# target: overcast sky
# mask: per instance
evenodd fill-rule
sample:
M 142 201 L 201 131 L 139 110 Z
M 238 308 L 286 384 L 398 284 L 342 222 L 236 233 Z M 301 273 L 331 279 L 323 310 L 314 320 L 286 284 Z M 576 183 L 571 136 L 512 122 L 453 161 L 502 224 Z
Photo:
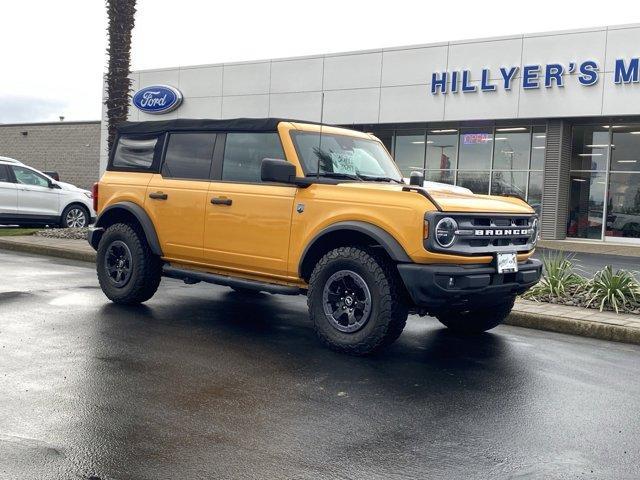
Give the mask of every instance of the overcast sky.
M 240 1 L 176 0 L 139 0 L 132 49 L 132 69 L 141 69 L 283 57 L 425 43 L 461 39 L 640 22 L 640 10 L 629 0 L 585 1 L 537 0 L 533 2 L 511 1 L 439 1 L 417 0 L 371 1 L 325 0 L 316 2 L 305 0 Z M 2 0 L 0 35 L 0 123 L 56 120 L 61 114 L 68 120 L 99 119 L 101 110 L 102 74 L 106 64 L 106 16 L 103 0 Z

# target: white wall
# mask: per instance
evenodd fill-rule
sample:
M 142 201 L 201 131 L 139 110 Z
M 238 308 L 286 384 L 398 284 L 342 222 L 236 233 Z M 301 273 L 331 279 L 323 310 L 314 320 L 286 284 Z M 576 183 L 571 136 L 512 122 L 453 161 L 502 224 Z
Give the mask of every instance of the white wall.
M 130 120 L 156 120 L 172 118 L 219 118 L 276 116 L 319 121 L 323 110 L 323 122 L 340 124 L 451 121 L 483 119 L 537 118 L 640 114 L 640 84 L 615 85 L 612 78 L 615 59 L 640 57 L 640 24 L 579 30 L 449 42 L 437 44 L 284 59 L 142 71 L 132 73 L 134 91 L 152 84 L 168 84 L 180 89 L 185 99 L 177 110 L 163 115 L 148 115 L 131 106 Z M 501 88 L 494 92 L 430 94 L 432 72 L 471 69 L 473 82 L 477 86 L 482 68 L 490 68 L 492 80 L 498 80 L 501 66 L 519 66 L 512 90 L 506 91 Z M 587 60 L 597 60 L 600 70 L 600 80 L 593 86 L 580 86 L 575 73 L 565 75 L 565 86 L 524 90 L 521 86 L 521 73 L 523 65 L 534 64 L 581 62 Z

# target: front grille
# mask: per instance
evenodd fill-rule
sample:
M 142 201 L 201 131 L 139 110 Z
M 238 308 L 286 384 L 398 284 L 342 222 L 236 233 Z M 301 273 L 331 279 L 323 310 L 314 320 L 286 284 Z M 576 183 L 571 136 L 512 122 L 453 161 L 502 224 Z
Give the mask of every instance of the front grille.
M 511 214 L 477 214 L 434 212 L 427 214 L 426 218 L 429 222 L 429 238 L 425 240 L 425 246 L 428 250 L 466 255 L 484 255 L 496 252 L 527 252 L 535 248 L 532 240 L 533 224 L 536 214 L 515 215 Z M 451 217 L 457 222 L 458 226 L 455 243 L 447 249 L 441 246 L 435 241 L 435 227 L 441 218 Z

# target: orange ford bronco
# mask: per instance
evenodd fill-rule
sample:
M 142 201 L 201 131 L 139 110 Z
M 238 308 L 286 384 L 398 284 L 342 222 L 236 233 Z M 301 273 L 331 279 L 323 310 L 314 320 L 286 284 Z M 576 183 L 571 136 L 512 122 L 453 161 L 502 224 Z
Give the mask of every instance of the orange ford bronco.
M 97 275 L 103 291 L 114 302 L 128 304 L 143 302 L 153 297 L 163 276 L 181 279 L 187 283 L 206 282 L 227 286 L 248 296 L 260 292 L 307 296 L 309 312 L 320 340 L 336 350 L 366 354 L 391 343 L 402 333 L 409 312 L 432 315 L 453 330 L 479 333 L 497 326 L 510 312 L 516 295 L 535 285 L 541 274 L 541 263 L 531 258 L 538 234 L 538 221 L 533 209 L 520 198 L 476 195 L 465 189 L 437 184 L 424 187 L 420 173 L 405 181 L 382 143 L 373 135 L 331 126 L 269 118 L 224 120 L 177 120 L 121 124 L 104 176 L 94 188 L 95 208 L 99 215 L 88 241 L 97 251 Z

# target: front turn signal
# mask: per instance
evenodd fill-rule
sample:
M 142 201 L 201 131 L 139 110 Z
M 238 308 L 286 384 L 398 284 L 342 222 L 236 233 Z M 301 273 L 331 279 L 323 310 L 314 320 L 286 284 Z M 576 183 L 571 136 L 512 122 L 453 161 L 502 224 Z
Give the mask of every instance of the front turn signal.
M 425 219 L 423 223 L 423 239 L 425 239 L 425 240 L 429 238 L 429 224 L 428 220 Z

